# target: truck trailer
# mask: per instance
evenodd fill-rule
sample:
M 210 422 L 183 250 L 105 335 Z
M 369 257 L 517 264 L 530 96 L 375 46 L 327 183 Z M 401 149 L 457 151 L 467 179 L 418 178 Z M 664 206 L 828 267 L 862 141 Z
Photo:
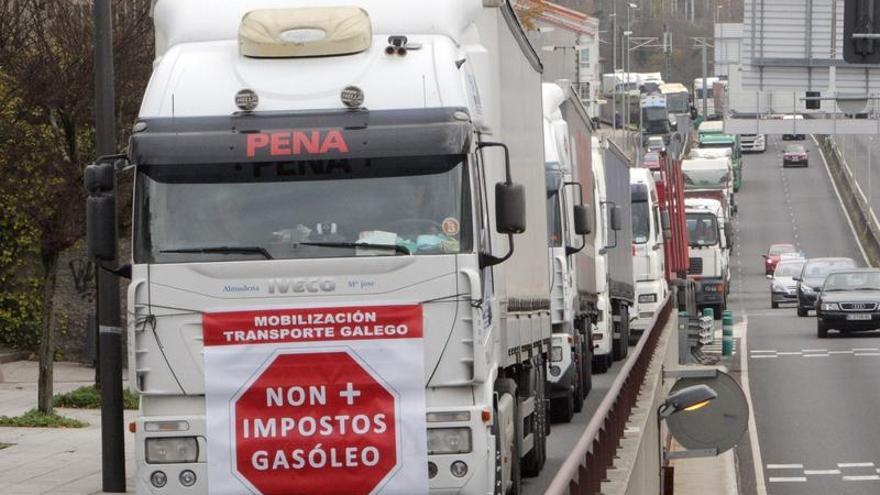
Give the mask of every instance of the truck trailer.
M 546 376 L 551 330 L 545 175 L 543 161 L 541 65 L 507 0 L 324 0 L 308 2 L 285 0 L 158 0 L 154 7 L 157 56 L 127 153 L 134 170 L 133 262 L 127 309 L 130 381 L 142 398 L 134 434 L 137 493 L 287 493 L 462 494 L 519 493 L 522 476 L 538 475 L 545 460 L 548 434 Z

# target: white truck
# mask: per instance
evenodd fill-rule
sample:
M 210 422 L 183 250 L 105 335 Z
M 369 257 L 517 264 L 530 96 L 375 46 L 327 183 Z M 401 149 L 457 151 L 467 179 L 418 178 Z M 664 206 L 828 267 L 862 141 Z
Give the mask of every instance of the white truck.
M 699 198 L 687 197 L 685 201 L 688 236 L 690 247 L 690 263 L 688 277 L 694 281 L 696 286 L 696 302 L 699 310 L 708 307 L 713 308 L 715 319 L 720 319 L 722 311 L 726 309 L 730 281 L 729 258 L 732 245 L 732 231 L 722 202 L 711 198 Z
M 617 360 L 623 359 L 628 355 L 630 310 L 634 303 L 635 294 L 631 246 L 631 222 L 630 167 L 625 156 L 611 140 L 593 138 L 592 174 L 594 182 L 593 197 L 593 206 L 596 216 L 594 247 L 595 259 L 594 282 L 581 275 L 580 267 L 578 282 L 583 278 L 585 286 L 595 289 L 597 304 L 597 314 L 593 336 L 593 371 L 602 374 Z
M 644 331 L 668 294 L 669 288 L 666 278 L 664 246 L 665 242 L 658 195 L 652 172 L 646 168 L 635 168 L 631 170 L 630 182 L 632 198 L 632 222 L 633 270 L 636 282 L 637 310 L 631 317 L 630 332 L 630 343 L 637 342 L 639 335 Z
M 589 246 L 588 236 L 591 232 L 592 209 L 584 205 L 584 187 L 578 176 L 581 169 L 589 170 L 591 125 L 585 108 L 567 80 L 543 84 L 545 156 L 545 167 L 547 190 L 548 240 L 551 263 L 550 279 L 551 295 L 551 312 L 553 328 L 551 353 L 548 365 L 548 376 L 550 384 L 551 410 L 555 419 L 567 422 L 582 409 L 584 400 L 592 387 L 592 362 L 591 327 L 594 314 L 593 305 L 582 304 L 578 292 L 576 256 Z
M 509 3 L 503 0 L 317 0 L 310 2 L 283 0 L 158 0 L 154 7 L 157 56 L 128 151 L 135 168 L 133 259 L 127 309 L 130 379 L 142 398 L 134 434 L 138 494 L 292 493 L 455 494 L 519 493 L 522 476 L 538 474 L 546 458 L 546 364 L 551 336 L 545 187 L 540 64 Z

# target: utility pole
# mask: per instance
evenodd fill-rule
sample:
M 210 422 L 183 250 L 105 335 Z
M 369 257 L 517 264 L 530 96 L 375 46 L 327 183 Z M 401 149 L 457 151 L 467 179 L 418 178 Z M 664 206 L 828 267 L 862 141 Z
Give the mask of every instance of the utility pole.
M 704 41 L 701 45 L 702 59 L 702 106 L 704 119 L 708 119 L 707 108 L 707 72 L 708 68 L 707 53 L 707 45 Z
M 617 70 L 618 66 L 617 33 L 617 1 L 613 0 L 613 12 L 611 15 L 613 19 L 612 35 L 613 67 L 612 74 L 613 72 L 612 111 L 612 134 L 616 133 L 617 125 L 617 100 L 618 74 Z
M 109 270 L 117 270 L 118 254 L 115 249 L 111 260 L 96 261 L 97 295 L 98 344 L 102 407 L 101 424 L 102 450 L 102 479 L 104 492 L 122 493 L 126 491 L 125 457 L 123 425 L 124 421 L 122 397 L 121 323 L 119 291 L 119 281 L 117 275 Z M 97 155 L 102 156 L 116 155 L 114 74 L 113 57 L 111 0 L 95 0 L 93 5 L 95 60 L 96 143 Z

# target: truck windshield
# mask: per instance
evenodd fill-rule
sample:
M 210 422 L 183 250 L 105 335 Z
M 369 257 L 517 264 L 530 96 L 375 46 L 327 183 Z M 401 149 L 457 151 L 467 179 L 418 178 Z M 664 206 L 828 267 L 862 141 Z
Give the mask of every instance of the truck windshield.
M 704 213 L 693 213 L 687 215 L 688 238 L 692 247 L 697 247 L 712 246 L 717 244 L 719 240 L 719 235 L 717 221 L 715 215 Z
M 459 253 L 471 250 L 470 200 L 465 161 L 462 156 L 425 157 L 186 165 L 156 165 L 139 167 L 136 192 L 135 261 L 139 263 L 166 263 L 363 256 L 391 256 Z
M 646 244 L 650 235 L 650 221 L 651 213 L 647 201 L 633 201 L 632 206 L 633 244 Z
M 670 113 L 680 114 L 688 112 L 689 97 L 687 93 L 677 93 L 673 94 L 667 95 L 667 106 Z

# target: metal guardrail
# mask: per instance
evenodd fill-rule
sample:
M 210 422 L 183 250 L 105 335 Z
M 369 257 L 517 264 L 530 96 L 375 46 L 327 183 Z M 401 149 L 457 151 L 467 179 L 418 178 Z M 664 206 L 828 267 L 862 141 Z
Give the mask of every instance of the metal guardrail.
M 631 412 L 636 402 L 660 335 L 667 322 L 673 307 L 673 298 L 667 297 L 660 311 L 656 313 L 653 320 L 641 337 L 609 389 L 568 458 L 564 462 L 546 490 L 545 495 L 591 495 L 600 493 L 602 483 L 605 479 L 609 468 L 613 466 L 614 459 Z

